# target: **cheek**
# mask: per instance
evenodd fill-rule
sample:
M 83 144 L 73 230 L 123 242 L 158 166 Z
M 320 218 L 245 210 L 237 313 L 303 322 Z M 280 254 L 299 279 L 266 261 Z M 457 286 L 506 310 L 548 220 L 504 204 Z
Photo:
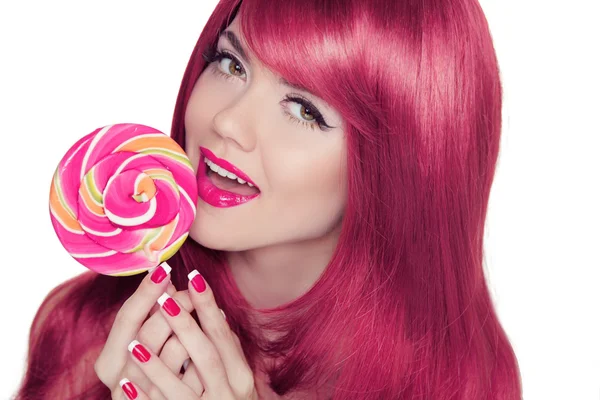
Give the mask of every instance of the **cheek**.
M 211 128 L 211 117 L 214 113 L 212 107 L 215 107 L 214 102 L 207 101 L 206 92 L 210 89 L 208 80 L 204 78 L 204 72 L 198 80 L 188 101 L 184 117 L 185 135 L 185 150 L 189 157 L 196 172 L 198 166 L 199 156 L 199 146 L 202 142 L 202 138 L 207 135 Z
M 265 172 L 270 176 L 269 181 L 274 200 L 278 203 L 277 209 L 287 209 L 291 215 L 300 220 L 313 218 L 318 216 L 320 220 L 336 218 L 345 206 L 347 193 L 345 157 L 339 149 L 343 144 L 335 148 L 324 151 L 316 157 L 313 152 L 294 155 L 286 154 L 278 154 L 277 159 L 273 158 L 265 165 Z

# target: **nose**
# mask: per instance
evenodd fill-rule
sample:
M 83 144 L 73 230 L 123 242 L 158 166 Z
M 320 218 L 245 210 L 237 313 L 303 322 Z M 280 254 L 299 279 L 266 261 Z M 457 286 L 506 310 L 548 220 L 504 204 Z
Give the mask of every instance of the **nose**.
M 252 100 L 252 95 L 249 90 L 242 94 L 214 115 L 213 120 L 213 130 L 225 140 L 231 142 L 247 153 L 255 148 L 257 135 L 255 131 L 256 127 L 255 120 L 258 110 L 253 109 L 253 105 L 262 103 L 255 97 Z

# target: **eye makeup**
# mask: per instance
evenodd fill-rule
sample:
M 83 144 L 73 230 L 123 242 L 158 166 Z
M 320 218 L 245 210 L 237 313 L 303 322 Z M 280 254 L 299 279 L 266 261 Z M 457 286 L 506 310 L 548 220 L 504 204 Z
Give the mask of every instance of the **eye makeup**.
M 246 73 L 243 65 L 236 56 L 224 49 L 215 48 L 203 53 L 203 58 L 209 65 L 210 72 L 215 74 L 228 80 L 236 79 L 236 77 L 242 79 Z M 297 103 L 304 112 L 312 116 L 313 120 L 308 120 L 300 116 L 295 115 L 290 112 L 288 107 L 283 107 L 283 114 L 286 115 L 291 122 L 298 123 L 313 130 L 318 126 L 321 130 L 326 131 L 335 127 L 328 125 L 319 109 L 306 97 L 299 94 L 292 93 L 286 95 L 279 104 Z M 219 65 L 222 61 L 228 59 L 236 65 L 235 71 L 239 71 L 240 75 L 224 72 Z

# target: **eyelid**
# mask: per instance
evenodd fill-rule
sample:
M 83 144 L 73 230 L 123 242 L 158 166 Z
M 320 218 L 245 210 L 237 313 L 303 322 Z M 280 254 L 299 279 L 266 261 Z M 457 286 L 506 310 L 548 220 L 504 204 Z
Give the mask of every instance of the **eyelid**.
M 209 63 L 209 70 L 222 76 L 228 79 L 235 78 L 240 78 L 240 76 L 234 75 L 223 71 L 220 67 L 220 63 L 222 59 L 227 58 L 241 65 L 242 70 L 243 74 L 247 77 L 248 73 L 246 68 L 236 55 L 232 54 L 229 50 L 225 49 L 219 49 L 218 47 L 214 47 L 209 53 L 202 54 L 206 62 Z M 242 80 L 246 80 L 243 77 Z
M 284 109 L 284 113 L 298 122 L 308 126 L 314 129 L 315 125 L 324 131 L 331 129 L 335 129 L 335 127 L 327 124 L 323 114 L 317 106 L 312 101 L 302 94 L 296 93 L 287 93 L 281 103 L 297 103 L 314 111 L 315 119 L 313 122 L 301 119 L 292 114 L 288 111 Z M 239 56 L 235 55 L 231 50 L 224 48 L 220 48 L 217 46 L 214 50 L 213 61 L 220 61 L 224 58 L 228 58 L 236 62 L 241 65 L 244 74 L 248 77 L 247 69 Z M 228 79 L 239 77 L 222 71 L 220 68 L 219 63 L 213 63 L 214 71 Z
M 314 111 L 314 115 L 315 119 L 313 122 L 300 119 L 299 121 L 306 124 L 312 125 L 316 125 L 322 130 L 336 129 L 335 127 L 330 125 L 325 121 L 325 117 L 319 109 L 314 103 L 304 96 L 300 94 L 295 93 L 291 93 L 286 95 L 282 102 L 286 104 L 291 102 L 292 103 L 296 103 L 309 108 Z M 297 119 L 299 118 L 286 111 L 287 114 L 292 116 L 293 118 Z
M 221 50 L 220 51 L 218 46 L 215 51 L 222 53 L 221 54 L 227 55 L 231 57 L 242 66 L 245 72 L 247 72 L 247 69 L 245 65 L 245 59 L 235 53 L 235 51 L 227 48 L 222 47 L 220 48 Z

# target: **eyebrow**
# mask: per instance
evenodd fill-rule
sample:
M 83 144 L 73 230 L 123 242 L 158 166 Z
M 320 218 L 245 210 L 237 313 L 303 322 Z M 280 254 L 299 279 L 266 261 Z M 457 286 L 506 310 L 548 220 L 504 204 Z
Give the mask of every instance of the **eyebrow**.
M 239 39 L 234 32 L 228 30 L 224 30 L 220 35 L 225 37 L 230 43 L 235 50 L 239 53 L 241 57 L 246 63 L 250 64 L 249 59 Z M 280 76 L 279 81 L 280 84 L 298 90 L 307 92 L 311 92 L 303 86 L 298 84 L 292 83 Z
M 234 32 L 226 30 L 221 33 L 220 36 L 223 36 L 227 38 L 233 47 L 240 55 L 243 60 L 247 63 L 249 63 L 249 58 L 246 53 L 241 43 L 241 42 L 235 34 Z

